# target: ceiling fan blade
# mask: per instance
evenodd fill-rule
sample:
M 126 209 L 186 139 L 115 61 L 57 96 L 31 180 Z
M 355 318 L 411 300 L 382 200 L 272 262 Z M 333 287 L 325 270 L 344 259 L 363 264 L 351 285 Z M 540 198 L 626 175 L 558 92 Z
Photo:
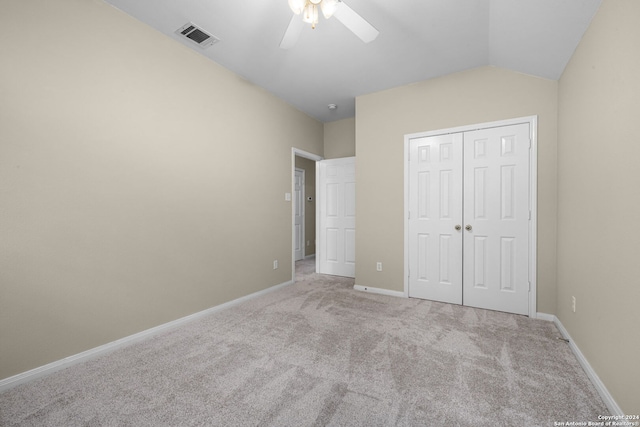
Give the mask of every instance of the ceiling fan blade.
M 280 48 L 285 49 L 289 49 L 293 47 L 296 43 L 304 26 L 304 22 L 302 20 L 300 16 L 294 14 L 280 43 Z
M 368 43 L 376 39 L 379 33 L 373 26 L 347 5 L 341 1 L 338 4 L 337 9 L 333 16 L 334 16 L 365 43 Z

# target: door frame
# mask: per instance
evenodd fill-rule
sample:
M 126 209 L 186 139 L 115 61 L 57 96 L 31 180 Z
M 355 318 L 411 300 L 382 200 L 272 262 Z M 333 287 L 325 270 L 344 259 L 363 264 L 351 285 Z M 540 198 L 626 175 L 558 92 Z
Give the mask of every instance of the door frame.
M 291 194 L 294 194 L 295 188 L 295 160 L 296 156 L 305 158 L 317 162 L 325 159 L 324 157 L 296 148 L 292 146 L 291 155 L 291 169 L 290 171 L 291 175 L 290 180 L 291 184 Z M 292 282 L 295 282 L 295 208 L 294 203 L 291 203 L 291 278 Z M 319 204 L 316 202 L 316 231 L 318 227 L 317 223 Z M 316 166 L 316 194 L 317 196 L 318 174 L 318 169 Z M 316 255 L 316 271 L 318 270 L 318 258 Z M 318 253 L 319 248 L 316 242 L 316 254 Z
M 531 220 L 529 230 L 529 279 L 530 283 L 529 296 L 529 318 L 537 318 L 537 132 L 537 125 L 538 115 L 530 116 L 469 125 L 451 128 L 408 134 L 404 135 L 404 296 L 409 298 L 409 175 L 409 148 L 410 140 L 416 138 L 427 137 L 478 130 L 526 123 L 530 125 L 531 152 L 529 162 L 529 171 Z
M 302 178 L 301 189 L 300 193 L 301 203 L 301 230 L 302 248 L 301 247 L 302 254 L 302 258 L 300 259 L 305 259 L 306 253 L 306 241 L 305 230 L 306 226 L 305 209 L 305 190 L 306 170 L 299 168 L 294 168 L 294 179 L 296 173 L 301 173 Z M 294 261 L 295 259 L 295 202 L 296 204 L 295 180 L 294 182 L 293 198 L 294 208 Z

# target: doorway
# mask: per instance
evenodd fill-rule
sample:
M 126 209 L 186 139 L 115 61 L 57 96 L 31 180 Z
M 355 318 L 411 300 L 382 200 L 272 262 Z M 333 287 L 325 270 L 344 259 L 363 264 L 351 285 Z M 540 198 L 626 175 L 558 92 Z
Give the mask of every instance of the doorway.
M 299 160 L 296 157 L 296 166 L 294 176 L 294 190 L 293 194 L 294 212 L 294 261 L 298 261 L 304 259 L 307 254 L 307 247 L 310 247 L 309 242 L 305 242 L 305 231 L 306 227 L 305 214 L 305 181 L 306 169 L 299 168 L 297 165 Z M 311 252 L 315 253 L 315 244 Z
M 292 147 L 291 169 L 292 189 L 292 279 L 295 282 L 295 261 L 314 258 L 316 250 L 316 162 L 323 160 L 323 157 Z M 301 225 L 300 212 L 304 213 L 304 220 Z M 302 184 L 300 180 L 301 171 L 303 171 L 304 178 Z M 296 188 L 301 184 L 302 188 Z

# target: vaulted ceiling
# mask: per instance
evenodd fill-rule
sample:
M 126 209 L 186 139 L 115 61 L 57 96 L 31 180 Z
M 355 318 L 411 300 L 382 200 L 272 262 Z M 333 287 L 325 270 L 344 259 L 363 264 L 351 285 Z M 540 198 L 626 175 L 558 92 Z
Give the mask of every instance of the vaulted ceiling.
M 550 79 L 558 79 L 597 10 L 602 0 L 344 0 L 348 5 L 381 32 L 373 42 L 365 44 L 334 17 L 326 21 L 322 16 L 315 30 L 306 24 L 295 46 L 287 51 L 278 47 L 292 16 L 287 0 L 105 0 L 119 9 L 195 50 L 253 83 L 262 87 L 318 120 L 326 122 L 353 116 L 357 96 L 465 70 L 489 65 Z M 174 33 L 187 22 L 192 22 L 221 40 L 205 49 Z M 336 104 L 339 108 L 330 112 L 327 104 Z

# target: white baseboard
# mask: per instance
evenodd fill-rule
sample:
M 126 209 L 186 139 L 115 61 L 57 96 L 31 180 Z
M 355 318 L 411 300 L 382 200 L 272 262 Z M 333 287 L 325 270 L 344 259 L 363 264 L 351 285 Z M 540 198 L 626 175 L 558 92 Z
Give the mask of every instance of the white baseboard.
M 569 341 L 569 345 L 574 354 L 585 372 L 603 400 L 612 415 L 624 416 L 624 414 L 622 410 L 616 402 L 604 384 L 600 379 L 578 347 L 575 343 L 566 329 L 558 318 L 554 315 L 543 313 L 537 313 L 537 319 L 552 321 L 556 326 L 564 338 Z
M 175 320 L 91 349 L 65 358 L 31 370 L 18 374 L 0 381 L 0 393 L 18 385 L 22 384 L 53 373 L 57 371 L 94 358 L 151 337 L 158 334 L 180 326 L 202 317 L 236 305 L 246 301 L 263 295 L 294 283 L 294 281 L 288 281 L 210 308 Z
M 545 313 L 537 312 L 535 318 L 542 320 L 553 322 L 555 322 L 557 319 L 555 315 L 553 315 Z
M 370 287 L 366 286 L 354 285 L 354 289 L 360 291 L 378 294 L 397 297 L 406 297 L 405 293 L 400 291 L 395 291 L 379 288 Z

